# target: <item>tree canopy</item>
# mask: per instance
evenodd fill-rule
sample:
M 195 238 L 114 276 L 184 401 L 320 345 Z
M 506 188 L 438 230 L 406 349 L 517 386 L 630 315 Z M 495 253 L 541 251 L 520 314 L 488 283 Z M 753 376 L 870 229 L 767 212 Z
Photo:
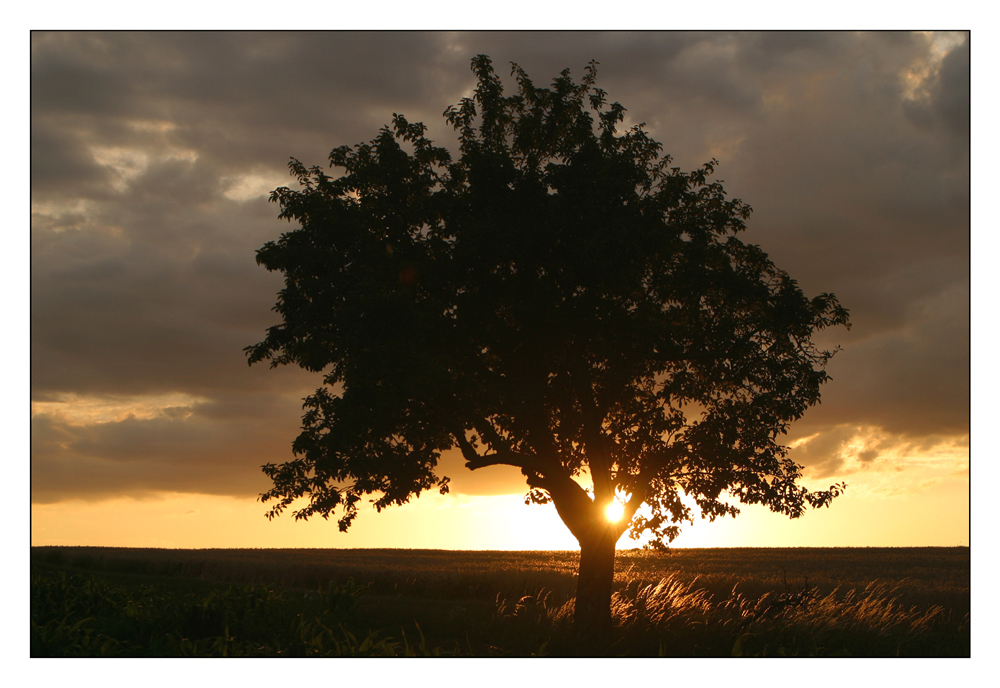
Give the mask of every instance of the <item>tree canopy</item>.
M 337 515 L 341 531 L 348 529 L 366 498 L 380 510 L 435 488 L 446 493 L 449 479 L 436 470 L 442 452 L 457 447 L 473 471 L 504 463 L 522 469 L 533 502 L 552 501 L 582 546 L 596 527 L 667 545 L 683 523 L 696 517 L 681 496 L 688 495 L 706 518 L 739 513 L 735 503 L 761 504 L 794 518 L 807 508 L 827 505 L 845 486 L 812 492 L 799 485 L 801 471 L 779 439 L 818 399 L 832 352 L 818 348 L 811 339 L 818 330 L 848 323 L 848 312 L 827 292 L 811 298 L 756 245 L 741 241 L 751 209 L 712 179 L 716 160 L 688 173 L 677 168 L 641 125 L 623 128 L 625 109 L 597 87 L 594 61 L 577 84 L 566 69 L 546 88 L 537 87 L 517 64 L 511 68 L 517 91 L 507 96 L 489 58 L 479 55 L 471 63 L 478 83 L 473 95 L 443 113 L 459 137 L 456 156 L 426 138 L 426 127 L 396 114 L 371 142 L 333 149 L 328 161 L 340 174 L 290 161 L 299 189 L 279 188 L 270 197 L 295 227 L 258 250 L 257 263 L 286 277 L 275 308 L 282 321 L 246 352 L 250 363 L 292 364 L 322 374 L 323 384 L 309 397 L 291 461 L 263 466 L 274 485 L 261 499 L 275 502 L 270 517 L 306 497 L 295 518 Z M 625 504 L 624 519 L 613 527 L 593 515 L 616 498 Z

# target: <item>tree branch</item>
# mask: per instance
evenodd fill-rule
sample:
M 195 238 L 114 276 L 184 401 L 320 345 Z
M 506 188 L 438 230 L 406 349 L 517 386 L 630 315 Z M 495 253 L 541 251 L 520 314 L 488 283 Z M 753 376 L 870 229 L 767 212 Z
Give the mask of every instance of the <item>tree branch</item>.
M 503 452 L 496 452 L 484 455 L 478 455 L 471 459 L 466 455 L 466 467 L 472 470 L 495 465 L 508 465 L 531 471 L 536 471 L 540 470 L 539 464 L 535 457 L 514 452 L 507 451 Z
M 506 441 L 502 438 L 490 422 L 486 418 L 474 420 L 472 423 L 473 427 L 487 443 L 496 448 L 506 445 Z
M 466 467 L 472 470 L 494 465 L 509 465 L 526 470 L 541 471 L 543 467 L 537 457 L 520 453 L 507 449 L 499 449 L 487 454 L 479 454 L 469 441 L 465 434 L 465 429 L 456 427 L 452 433 L 466 461 Z M 498 441 L 502 441 L 494 430 L 493 434 Z
M 627 526 L 631 521 L 637 511 L 645 500 L 646 496 L 646 489 L 642 486 L 638 486 L 632 491 L 631 496 L 624 506 L 624 511 L 621 521 Z
M 463 456 L 467 462 L 475 462 L 482 458 L 468 440 L 465 434 L 464 428 L 459 427 L 452 431 L 453 436 L 454 436 Z
M 575 537 L 582 542 L 587 537 L 595 522 L 593 517 L 594 503 L 584 489 L 568 475 L 559 475 L 543 476 L 531 471 L 526 473 L 529 487 L 545 490 L 551 498 L 560 517 Z

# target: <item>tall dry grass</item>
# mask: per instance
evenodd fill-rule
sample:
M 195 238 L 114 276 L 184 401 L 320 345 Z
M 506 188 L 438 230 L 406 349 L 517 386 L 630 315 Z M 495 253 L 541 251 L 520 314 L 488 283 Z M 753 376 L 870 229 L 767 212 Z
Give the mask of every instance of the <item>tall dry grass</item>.
M 668 578 L 656 584 L 614 595 L 613 614 L 621 634 L 619 647 L 629 653 L 652 654 L 655 646 L 656 654 L 675 656 L 709 655 L 758 656 L 940 656 L 967 655 L 969 650 L 969 614 L 959 615 L 938 605 L 923 609 L 900 603 L 898 586 L 883 582 L 870 583 L 862 591 L 835 589 L 824 596 L 815 588 L 764 594 L 759 597 L 748 597 L 736 590 L 727 598 L 718 601 L 694 583 Z
M 969 613 L 961 614 L 938 605 L 925 609 L 900 603 L 898 586 L 883 582 L 871 583 L 861 591 L 836 589 L 824 595 L 815 588 L 747 596 L 735 589 L 721 599 L 693 582 L 670 576 L 647 586 L 634 581 L 612 596 L 612 613 L 615 629 L 611 655 L 622 656 L 718 657 L 727 656 L 788 657 L 794 656 L 935 657 L 968 656 L 970 650 Z M 519 646 L 518 654 L 574 655 L 572 624 L 574 600 L 553 604 L 551 592 L 542 590 L 513 602 L 498 598 L 495 628 L 499 641 Z
M 665 556 L 630 551 L 619 555 L 612 606 L 615 623 L 613 654 L 628 656 L 968 656 L 970 645 L 968 548 L 909 549 L 689 550 Z M 573 655 L 572 623 L 576 552 L 467 552 L 384 550 L 150 550 L 107 548 L 32 548 L 32 559 L 41 568 L 89 572 L 111 581 L 139 580 L 167 590 L 228 583 L 273 585 L 302 595 L 353 579 L 363 586 L 350 615 L 351 630 L 360 639 L 378 631 L 380 638 L 420 638 L 429 647 L 474 656 Z

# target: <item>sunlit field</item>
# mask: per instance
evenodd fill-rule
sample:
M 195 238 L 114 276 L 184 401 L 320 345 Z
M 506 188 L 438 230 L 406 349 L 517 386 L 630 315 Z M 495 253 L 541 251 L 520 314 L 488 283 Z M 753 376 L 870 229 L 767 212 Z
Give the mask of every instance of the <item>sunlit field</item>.
M 114 548 L 32 547 L 31 656 L 405 656 L 409 655 L 492 656 L 573 655 L 571 627 L 577 552 L 299 549 L 185 550 Z M 854 548 L 724 549 L 678 549 L 664 555 L 624 550 L 617 555 L 613 609 L 616 629 L 612 654 L 623 656 L 969 656 L 970 561 L 968 548 Z

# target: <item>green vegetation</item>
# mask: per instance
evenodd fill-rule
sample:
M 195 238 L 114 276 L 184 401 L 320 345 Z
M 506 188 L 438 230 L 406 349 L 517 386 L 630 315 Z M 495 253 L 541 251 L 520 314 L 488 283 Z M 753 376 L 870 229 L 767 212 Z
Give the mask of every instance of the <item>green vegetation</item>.
M 180 550 L 32 547 L 31 604 L 31 656 L 571 656 L 575 552 L 455 552 L 420 550 Z M 611 654 L 619 656 L 969 656 L 969 548 L 895 548 L 891 549 L 735 549 L 675 550 L 667 556 L 635 551 L 620 552 L 612 604 L 614 630 Z

